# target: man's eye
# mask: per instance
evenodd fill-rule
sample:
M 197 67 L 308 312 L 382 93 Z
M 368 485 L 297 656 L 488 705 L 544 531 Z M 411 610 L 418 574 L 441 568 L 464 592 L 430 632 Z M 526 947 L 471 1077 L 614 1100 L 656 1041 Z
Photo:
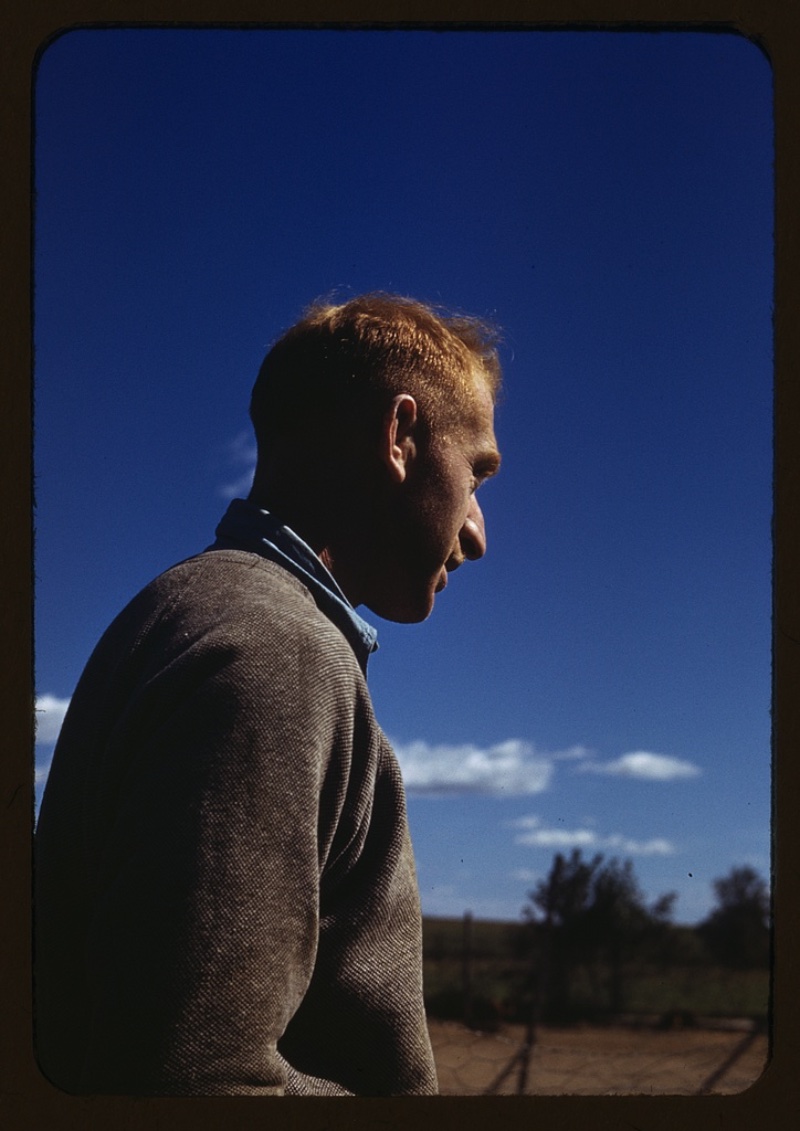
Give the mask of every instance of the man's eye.
M 479 473 L 472 476 L 471 481 L 470 493 L 475 493 L 486 481 L 488 477 L 485 474 Z

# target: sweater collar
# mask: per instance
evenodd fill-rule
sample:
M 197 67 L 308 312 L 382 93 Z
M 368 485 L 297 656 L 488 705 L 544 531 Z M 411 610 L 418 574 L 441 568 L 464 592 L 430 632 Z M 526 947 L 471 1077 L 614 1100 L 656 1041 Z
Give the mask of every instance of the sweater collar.
M 359 616 L 332 575 L 305 541 L 268 511 L 247 500 L 234 498 L 216 529 L 216 540 L 208 549 L 239 549 L 254 552 L 277 563 L 299 578 L 308 587 L 318 606 L 343 633 L 352 646 L 361 667 L 365 672 L 369 655 L 378 648 L 377 630 Z

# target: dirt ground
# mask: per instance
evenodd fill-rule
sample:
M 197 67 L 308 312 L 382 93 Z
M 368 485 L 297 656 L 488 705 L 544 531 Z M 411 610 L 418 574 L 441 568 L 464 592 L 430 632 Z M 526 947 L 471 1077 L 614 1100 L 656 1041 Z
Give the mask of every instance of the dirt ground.
M 581 1027 L 562 1029 L 541 1027 L 529 1060 L 525 1093 L 544 1095 L 569 1094 L 590 1095 L 613 1094 L 696 1094 L 704 1086 L 713 1093 L 729 1094 L 744 1090 L 758 1078 L 767 1063 L 767 1036 L 762 1033 L 748 1037 L 748 1030 L 718 1031 L 690 1028 L 674 1030 Z M 430 1020 L 429 1025 L 442 1094 L 517 1094 L 520 1075 L 520 1051 L 525 1035 L 524 1026 L 506 1026 L 496 1034 L 474 1032 L 457 1023 Z

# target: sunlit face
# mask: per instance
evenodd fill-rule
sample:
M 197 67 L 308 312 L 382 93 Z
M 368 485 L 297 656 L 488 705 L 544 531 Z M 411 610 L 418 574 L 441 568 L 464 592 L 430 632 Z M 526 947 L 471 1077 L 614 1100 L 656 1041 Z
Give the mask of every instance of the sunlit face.
M 425 451 L 419 452 L 397 494 L 385 524 L 387 553 L 374 573 L 364 603 L 379 615 L 391 620 L 408 623 L 424 620 L 431 614 L 436 595 L 448 584 L 448 575 L 467 560 L 478 560 L 487 550 L 484 518 L 475 493 L 482 482 L 499 469 L 500 459 L 493 427 L 494 404 L 482 380 L 476 385 L 476 402 L 471 417 L 458 432 L 432 440 Z

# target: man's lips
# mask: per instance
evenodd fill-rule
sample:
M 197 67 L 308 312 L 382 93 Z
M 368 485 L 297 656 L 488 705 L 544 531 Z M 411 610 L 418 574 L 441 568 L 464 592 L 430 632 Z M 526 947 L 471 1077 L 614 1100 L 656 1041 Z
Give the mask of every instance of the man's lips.
M 448 559 L 442 567 L 436 585 L 435 592 L 438 593 L 447 587 L 448 580 L 448 574 L 459 568 L 465 560 L 465 558 L 454 553 Z

